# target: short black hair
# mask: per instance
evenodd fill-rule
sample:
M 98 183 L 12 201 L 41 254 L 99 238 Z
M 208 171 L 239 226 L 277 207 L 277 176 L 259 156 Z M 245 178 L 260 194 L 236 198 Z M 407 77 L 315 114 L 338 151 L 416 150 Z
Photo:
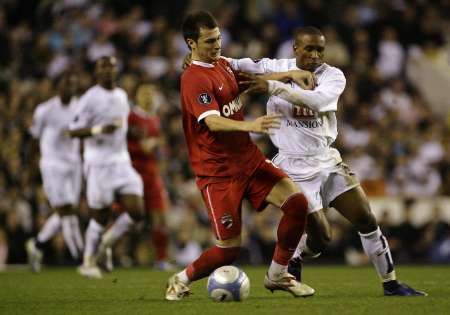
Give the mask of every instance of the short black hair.
M 182 26 L 183 37 L 187 44 L 187 39 L 191 39 L 197 41 L 200 35 L 200 28 L 214 29 L 218 26 L 217 22 L 211 13 L 207 11 L 197 11 L 187 15 L 184 20 Z
M 324 36 L 321 30 L 315 27 L 311 26 L 305 26 L 303 27 L 299 27 L 294 30 L 294 40 L 304 35 L 311 35 Z

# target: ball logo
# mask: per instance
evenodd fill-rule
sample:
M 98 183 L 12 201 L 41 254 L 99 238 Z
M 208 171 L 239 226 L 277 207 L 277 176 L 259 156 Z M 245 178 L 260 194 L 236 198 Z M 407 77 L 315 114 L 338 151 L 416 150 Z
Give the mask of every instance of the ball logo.
M 203 93 L 199 95 L 198 98 L 199 103 L 206 105 L 211 103 L 212 99 L 210 95 L 209 97 L 209 94 L 205 93 Z

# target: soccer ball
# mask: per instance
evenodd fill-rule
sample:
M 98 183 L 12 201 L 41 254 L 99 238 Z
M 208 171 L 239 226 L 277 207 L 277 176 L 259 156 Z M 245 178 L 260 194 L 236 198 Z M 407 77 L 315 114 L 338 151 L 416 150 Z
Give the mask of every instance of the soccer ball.
M 234 266 L 224 266 L 215 270 L 208 278 L 207 287 L 208 293 L 211 299 L 217 302 L 242 301 L 246 299 L 250 292 L 250 281 L 246 274 L 238 268 Z

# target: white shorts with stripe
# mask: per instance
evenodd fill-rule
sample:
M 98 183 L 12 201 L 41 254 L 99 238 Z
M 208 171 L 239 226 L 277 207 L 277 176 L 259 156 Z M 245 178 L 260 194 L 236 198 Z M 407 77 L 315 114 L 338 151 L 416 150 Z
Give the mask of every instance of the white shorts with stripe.
M 308 200 L 308 213 L 315 212 L 328 207 L 334 199 L 343 193 L 351 189 L 360 185 L 360 184 L 354 173 L 350 170 L 348 166 L 339 159 L 331 166 L 320 163 L 311 163 L 311 159 L 297 158 L 289 156 L 284 156 L 279 154 L 273 158 L 274 164 L 280 167 L 296 184 Z M 315 164 L 316 168 L 311 168 L 311 164 Z
M 92 165 L 86 164 L 84 167 L 84 171 L 87 182 L 87 198 L 88 206 L 92 209 L 100 209 L 108 207 L 114 202 L 116 195 L 130 194 L 133 195 L 143 196 L 143 183 L 140 176 L 132 166 L 130 162 L 119 162 L 117 163 Z
M 44 191 L 51 206 L 53 208 L 69 205 L 78 205 L 81 191 L 82 179 L 82 170 L 81 163 L 77 163 L 53 160 L 52 161 L 40 160 L 40 168 Z

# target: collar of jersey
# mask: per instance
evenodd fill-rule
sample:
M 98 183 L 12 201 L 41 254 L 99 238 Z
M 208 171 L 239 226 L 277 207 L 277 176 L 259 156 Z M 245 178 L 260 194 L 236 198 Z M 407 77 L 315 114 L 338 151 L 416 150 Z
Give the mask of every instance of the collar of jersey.
M 204 67 L 209 68 L 213 68 L 214 66 L 213 64 L 202 62 L 197 60 L 193 60 L 192 63 L 193 64 Z
M 324 71 L 325 65 L 327 64 L 323 63 L 319 66 L 319 67 L 315 69 L 314 73 L 316 74 L 320 72 Z

